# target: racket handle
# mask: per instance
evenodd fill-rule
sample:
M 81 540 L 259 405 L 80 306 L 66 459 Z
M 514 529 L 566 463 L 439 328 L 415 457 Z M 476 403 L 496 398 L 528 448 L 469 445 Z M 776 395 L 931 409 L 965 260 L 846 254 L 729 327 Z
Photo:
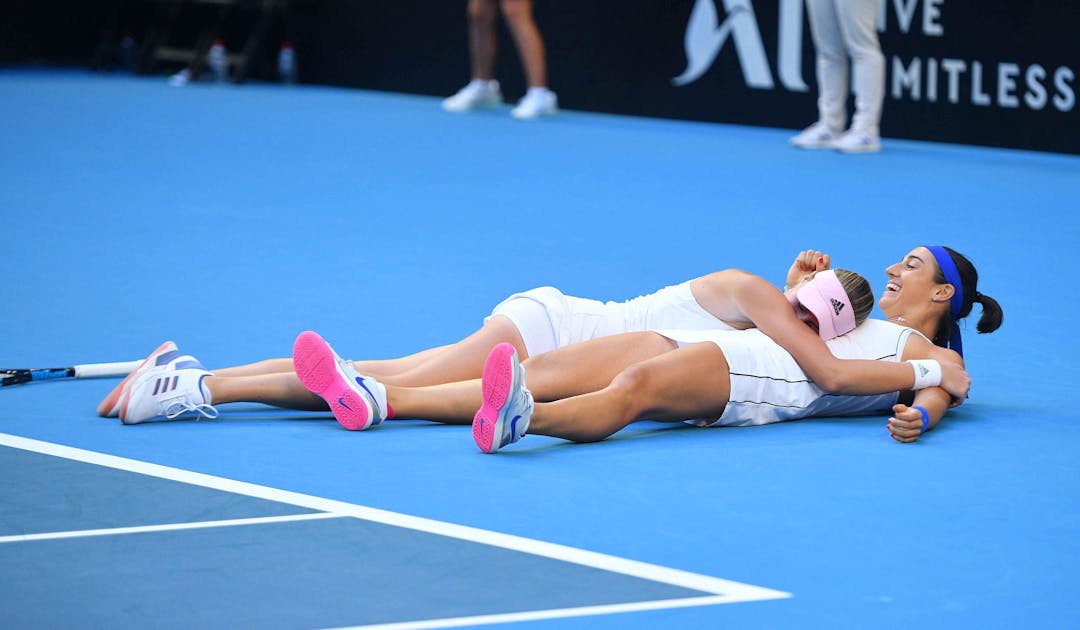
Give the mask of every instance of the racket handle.
M 127 362 L 122 362 L 102 363 L 78 365 L 74 366 L 75 373 L 74 378 L 102 378 L 124 376 L 128 375 L 140 365 L 141 361 L 131 361 Z

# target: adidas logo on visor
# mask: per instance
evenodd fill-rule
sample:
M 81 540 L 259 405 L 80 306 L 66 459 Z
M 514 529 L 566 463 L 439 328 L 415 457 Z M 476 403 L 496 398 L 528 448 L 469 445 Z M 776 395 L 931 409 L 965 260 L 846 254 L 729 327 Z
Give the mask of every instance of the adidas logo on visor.
M 829 298 L 835 315 L 839 315 L 845 305 L 844 303 L 834 298 Z

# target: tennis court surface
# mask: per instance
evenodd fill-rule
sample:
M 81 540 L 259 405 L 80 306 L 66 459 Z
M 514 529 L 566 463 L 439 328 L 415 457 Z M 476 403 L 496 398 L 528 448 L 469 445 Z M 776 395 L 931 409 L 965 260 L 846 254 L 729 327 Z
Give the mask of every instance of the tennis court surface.
M 791 131 L 566 112 L 531 124 L 511 120 L 506 109 L 459 117 L 444 113 L 433 98 L 326 88 L 262 86 L 169 88 L 162 80 L 50 70 L 0 72 L 3 279 L 0 285 L 0 364 L 6 368 L 140 359 L 168 338 L 212 368 L 287 356 L 299 331 L 316 330 L 351 358 L 386 358 L 457 340 L 477 328 L 493 306 L 509 294 L 543 284 L 597 299 L 628 299 L 720 268 L 738 267 L 781 282 L 794 253 L 813 246 L 884 289 L 884 269 L 918 244 L 947 244 L 972 258 L 980 272 L 980 290 L 1002 302 L 1006 325 L 990 336 L 965 328 L 965 357 L 974 382 L 971 399 L 915 445 L 889 440 L 884 417 L 813 419 L 754 428 L 706 430 L 642 422 L 600 444 L 576 445 L 533 435 L 491 457 L 477 451 L 467 428 L 404 420 L 361 433 L 345 432 L 330 416 L 249 405 L 222 406 L 220 419 L 126 426 L 93 413 L 112 379 L 35 384 L 0 390 L 0 616 L 8 627 L 444 627 L 510 623 L 551 628 L 592 627 L 1076 627 L 1079 499 L 1076 340 L 1067 319 L 1080 308 L 1072 272 L 1080 245 L 1080 157 L 890 140 L 878 156 L 795 151 L 785 144 Z

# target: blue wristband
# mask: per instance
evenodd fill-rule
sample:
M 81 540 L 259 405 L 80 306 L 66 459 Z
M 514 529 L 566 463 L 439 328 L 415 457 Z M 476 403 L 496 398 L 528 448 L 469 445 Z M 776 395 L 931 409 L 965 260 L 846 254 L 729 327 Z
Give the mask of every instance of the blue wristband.
M 930 418 L 928 411 L 924 407 L 918 406 L 912 406 L 911 408 L 919 411 L 922 417 L 922 426 L 921 433 L 925 433 L 928 431 Z

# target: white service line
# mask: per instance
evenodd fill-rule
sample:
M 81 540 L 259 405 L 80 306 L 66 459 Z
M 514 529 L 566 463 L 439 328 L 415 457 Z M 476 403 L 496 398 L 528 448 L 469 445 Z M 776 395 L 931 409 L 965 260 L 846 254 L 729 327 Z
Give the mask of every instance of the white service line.
M 176 523 L 141 526 L 64 531 L 20 535 L 0 536 L 0 543 L 23 542 L 58 539 L 116 535 L 223 527 L 287 522 L 346 517 L 345 515 L 320 512 L 316 513 L 223 520 Z
M 343 627 L 327 630 L 423 630 L 532 621 L 561 618 L 589 616 L 679 608 L 734 603 L 726 596 L 705 596 L 688 598 L 651 601 L 557 609 L 439 619 Z
M 248 483 L 7 434 L 0 433 L 0 445 L 147 475 L 326 512 L 507 549 L 722 596 L 729 603 L 789 598 L 790 593 L 637 561 L 552 543 L 419 517 Z

